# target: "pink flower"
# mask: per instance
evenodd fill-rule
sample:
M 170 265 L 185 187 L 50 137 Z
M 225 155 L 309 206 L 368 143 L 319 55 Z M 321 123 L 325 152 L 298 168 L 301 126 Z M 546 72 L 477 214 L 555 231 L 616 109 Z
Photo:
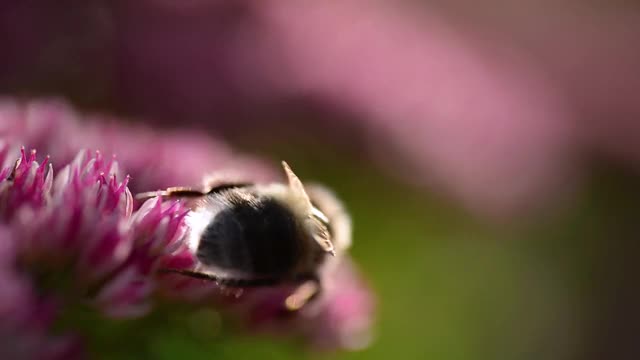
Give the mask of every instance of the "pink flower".
M 28 187 L 29 193 L 37 193 L 38 202 L 28 201 L 34 197 L 22 196 L 22 200 L 11 203 L 11 208 L 16 214 L 13 223 L 20 237 L 19 250 L 23 260 L 32 267 L 69 267 L 78 284 L 74 285 L 79 293 L 98 287 L 106 286 L 110 278 L 117 277 L 121 267 L 129 257 L 133 247 L 133 239 L 126 224 L 132 213 L 133 201 L 132 196 L 127 187 L 128 177 L 120 183 L 117 163 L 113 160 L 105 161 L 100 153 L 90 154 L 86 151 L 81 151 L 73 162 L 61 170 L 51 185 L 51 181 L 40 180 L 42 165 L 38 165 L 33 151 L 30 158 L 26 159 L 23 150 L 23 159 L 18 168 L 24 163 L 30 164 L 26 171 L 15 171 L 15 175 L 4 192 L 14 197 L 25 192 L 23 184 L 28 183 L 30 178 L 36 179 L 37 186 Z
M 48 163 L 49 159 L 47 157 L 40 166 L 36 160 L 36 153 L 34 149 L 28 156 L 23 147 L 21 150 L 21 156 L 17 161 L 15 167 L 6 167 L 0 171 L 0 181 L 5 189 L 10 186 L 12 191 L 3 191 L 1 196 L 5 197 L 2 200 L 0 210 L 3 216 L 10 218 L 19 206 L 28 205 L 35 207 L 39 207 L 43 206 L 49 195 L 52 186 L 53 172 L 52 166 Z
M 322 274 L 322 280 L 325 288 L 319 299 L 305 307 L 294 316 L 284 308 L 284 302 L 291 289 L 285 287 L 249 290 L 247 296 L 243 295 L 236 299 L 231 299 L 230 308 L 245 320 L 245 324 L 250 330 L 283 334 L 288 334 L 293 331 L 304 335 L 316 348 L 325 349 L 345 348 L 354 350 L 366 347 L 373 337 L 372 330 L 374 316 L 375 302 L 368 287 L 349 258 L 344 258 L 332 272 Z
M 259 159 L 235 152 L 221 140 L 212 138 L 200 132 L 184 130 L 164 131 L 154 130 L 145 126 L 124 124 L 117 119 L 104 115 L 79 113 L 64 101 L 51 99 L 22 102 L 7 98 L 0 100 L 0 138 L 10 139 L 29 148 L 35 148 L 55 159 L 54 170 L 59 170 L 63 165 L 72 162 L 79 149 L 99 149 L 105 154 L 116 154 L 123 167 L 122 171 L 134 178 L 134 191 L 144 191 L 178 185 L 199 185 L 204 175 L 202 171 L 225 170 L 258 181 L 266 181 L 274 178 L 275 171 Z
M 166 172 L 169 179 L 182 169 L 164 165 L 152 156 L 174 156 L 154 152 L 151 145 L 162 142 L 163 137 L 146 130 L 128 128 L 111 121 L 106 126 L 95 119 L 88 125 L 78 123 L 70 109 L 51 104 L 35 103 L 22 108 L 28 112 L 47 113 L 56 126 L 47 127 L 50 136 L 40 136 L 40 127 L 12 126 L 0 140 L 0 279 L 4 284 L 0 289 L 0 334 L 11 340 L 9 357 L 38 358 L 43 353 L 49 358 L 79 354 L 80 343 L 73 336 L 73 329 L 59 337 L 51 335 L 51 329 L 59 318 L 79 305 L 103 317 L 131 319 L 145 317 L 159 298 L 197 306 L 211 306 L 233 313 L 251 329 L 303 334 L 313 343 L 329 347 L 354 347 L 349 339 L 368 330 L 371 318 L 370 294 L 362 285 L 351 266 L 344 265 L 338 272 L 322 275 L 329 289 L 313 306 L 313 313 L 306 309 L 298 312 L 285 311 L 284 300 L 291 289 L 283 286 L 251 291 L 230 293 L 214 284 L 158 271 L 167 268 L 190 268 L 198 261 L 183 242 L 189 230 L 185 218 L 189 210 L 181 201 L 152 198 L 141 204 L 136 203 L 129 188 L 136 180 L 121 170 L 126 167 L 125 159 L 145 158 L 152 169 Z M 230 155 L 201 138 L 193 144 L 186 138 L 170 137 L 168 148 L 188 153 L 196 159 L 222 159 L 219 164 L 229 161 Z M 65 141 L 65 136 L 56 132 L 61 127 L 81 143 L 105 142 L 96 129 L 109 130 L 105 137 L 118 149 L 138 152 L 106 156 L 100 151 L 80 150 L 74 157 L 54 165 L 58 155 L 65 160 L 74 140 Z M 40 143 L 54 155 L 41 158 L 36 151 L 16 150 L 13 145 L 25 140 Z M 146 182 L 143 186 L 168 182 L 160 176 L 151 174 L 142 163 L 130 168 Z M 327 325 L 314 330 L 305 327 L 305 318 L 321 321 Z M 248 158 L 246 170 L 254 169 L 255 179 L 270 173 L 248 165 L 258 161 Z M 17 123 L 0 116 L 5 125 Z M 208 155 L 198 154 L 204 149 L 213 151 Z M 21 331 L 6 335 L 14 327 Z M 22 111 L 13 114 L 24 120 Z M 201 172 L 207 161 L 196 168 Z
M 158 254 L 167 254 L 174 253 L 182 244 L 182 239 L 186 231 L 184 224 L 184 219 L 188 212 L 179 202 L 163 202 L 161 198 L 157 197 L 145 201 L 141 207 L 137 210 L 132 220 L 135 231 L 134 237 L 139 246 L 149 247 L 149 253 Z
M 50 335 L 48 329 L 53 323 L 54 318 L 59 310 L 54 301 L 37 299 L 36 292 L 31 285 L 28 277 L 18 271 L 17 266 L 17 243 L 16 238 L 10 229 L 4 225 L 0 225 L 0 359 L 72 359 L 79 358 L 83 352 L 80 344 L 75 337 L 68 335 Z

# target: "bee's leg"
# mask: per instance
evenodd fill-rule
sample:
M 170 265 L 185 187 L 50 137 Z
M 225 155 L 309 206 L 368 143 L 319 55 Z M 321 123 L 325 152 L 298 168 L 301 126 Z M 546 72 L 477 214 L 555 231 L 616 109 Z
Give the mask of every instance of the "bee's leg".
M 297 311 L 317 297 L 321 292 L 321 287 L 320 282 L 317 278 L 313 278 L 303 282 L 303 283 L 299 285 L 291 295 L 286 298 L 285 303 L 286 308 L 291 311 Z
M 192 198 L 201 197 L 207 194 L 207 193 L 197 189 L 186 187 L 171 187 L 164 190 L 153 191 L 140 193 L 136 194 L 135 198 L 141 200 L 147 199 L 160 196 L 161 197 L 169 197 Z
M 176 269 L 166 268 L 158 270 L 161 273 L 172 273 L 199 279 L 212 281 L 216 281 L 220 280 L 215 275 L 207 273 L 184 269 Z
M 249 186 L 249 183 L 223 183 L 203 190 L 189 187 L 170 187 L 164 190 L 153 191 L 136 194 L 136 199 L 143 200 L 159 196 L 164 197 L 192 198 L 196 198 L 220 192 L 229 189 Z
M 223 278 L 218 280 L 219 285 L 226 287 L 233 288 L 247 288 L 256 287 L 273 286 L 278 284 L 282 282 L 281 280 L 270 278 L 243 279 L 242 279 Z
M 255 287 L 272 286 L 281 282 L 280 280 L 269 278 L 243 279 L 238 279 L 219 277 L 213 274 L 184 269 L 161 269 L 160 273 L 174 273 L 194 278 L 211 281 L 215 282 L 222 287 L 235 288 L 244 288 Z

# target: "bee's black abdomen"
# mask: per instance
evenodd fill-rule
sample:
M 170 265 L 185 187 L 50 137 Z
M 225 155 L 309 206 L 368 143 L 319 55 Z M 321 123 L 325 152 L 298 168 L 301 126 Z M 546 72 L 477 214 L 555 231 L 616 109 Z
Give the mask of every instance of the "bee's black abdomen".
M 203 264 L 215 266 L 222 269 L 240 271 L 246 273 L 263 276 L 277 276 L 287 274 L 296 264 L 305 242 L 300 241 L 300 233 L 293 215 L 291 211 L 273 199 L 266 198 L 253 201 L 238 201 L 231 206 L 219 212 L 205 230 L 200 241 L 197 251 L 197 257 Z

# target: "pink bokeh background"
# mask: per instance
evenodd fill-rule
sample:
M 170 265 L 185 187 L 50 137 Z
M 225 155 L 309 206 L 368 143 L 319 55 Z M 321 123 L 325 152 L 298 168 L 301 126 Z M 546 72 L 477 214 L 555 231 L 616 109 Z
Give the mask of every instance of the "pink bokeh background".
M 296 1 L 187 1 L 148 0 L 135 2 L 66 1 L 73 12 L 56 5 L 36 0 L 3 4 L 0 10 L 0 35 L 7 55 L 1 60 L 0 85 L 7 90 L 31 92 L 64 91 L 90 106 L 111 107 L 170 126 L 198 125 L 220 133 L 264 129 L 285 125 L 315 132 L 319 127 L 331 157 L 340 150 L 332 150 L 355 134 L 363 151 L 379 161 L 383 168 L 413 184 L 443 191 L 478 213 L 500 216 L 537 208 L 578 185 L 581 171 L 591 158 L 607 157 L 637 169 L 640 159 L 639 135 L 640 97 L 640 47 L 633 45 L 640 36 L 640 6 L 623 2 L 529 1 L 514 3 L 492 0 L 478 4 L 463 0 L 431 3 L 351 0 L 338 2 L 301 3 Z M 321 110 L 321 116 L 305 117 L 290 109 Z

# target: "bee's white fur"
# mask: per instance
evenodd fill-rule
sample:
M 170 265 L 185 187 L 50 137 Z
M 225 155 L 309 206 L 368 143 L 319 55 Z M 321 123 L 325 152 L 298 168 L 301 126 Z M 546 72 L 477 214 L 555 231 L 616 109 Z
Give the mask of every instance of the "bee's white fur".
M 196 253 L 198 247 L 203 234 L 207 226 L 212 223 L 216 215 L 220 210 L 219 208 L 211 207 L 199 207 L 189 212 L 185 220 L 188 226 L 189 230 L 187 237 L 187 245 L 192 253 Z

